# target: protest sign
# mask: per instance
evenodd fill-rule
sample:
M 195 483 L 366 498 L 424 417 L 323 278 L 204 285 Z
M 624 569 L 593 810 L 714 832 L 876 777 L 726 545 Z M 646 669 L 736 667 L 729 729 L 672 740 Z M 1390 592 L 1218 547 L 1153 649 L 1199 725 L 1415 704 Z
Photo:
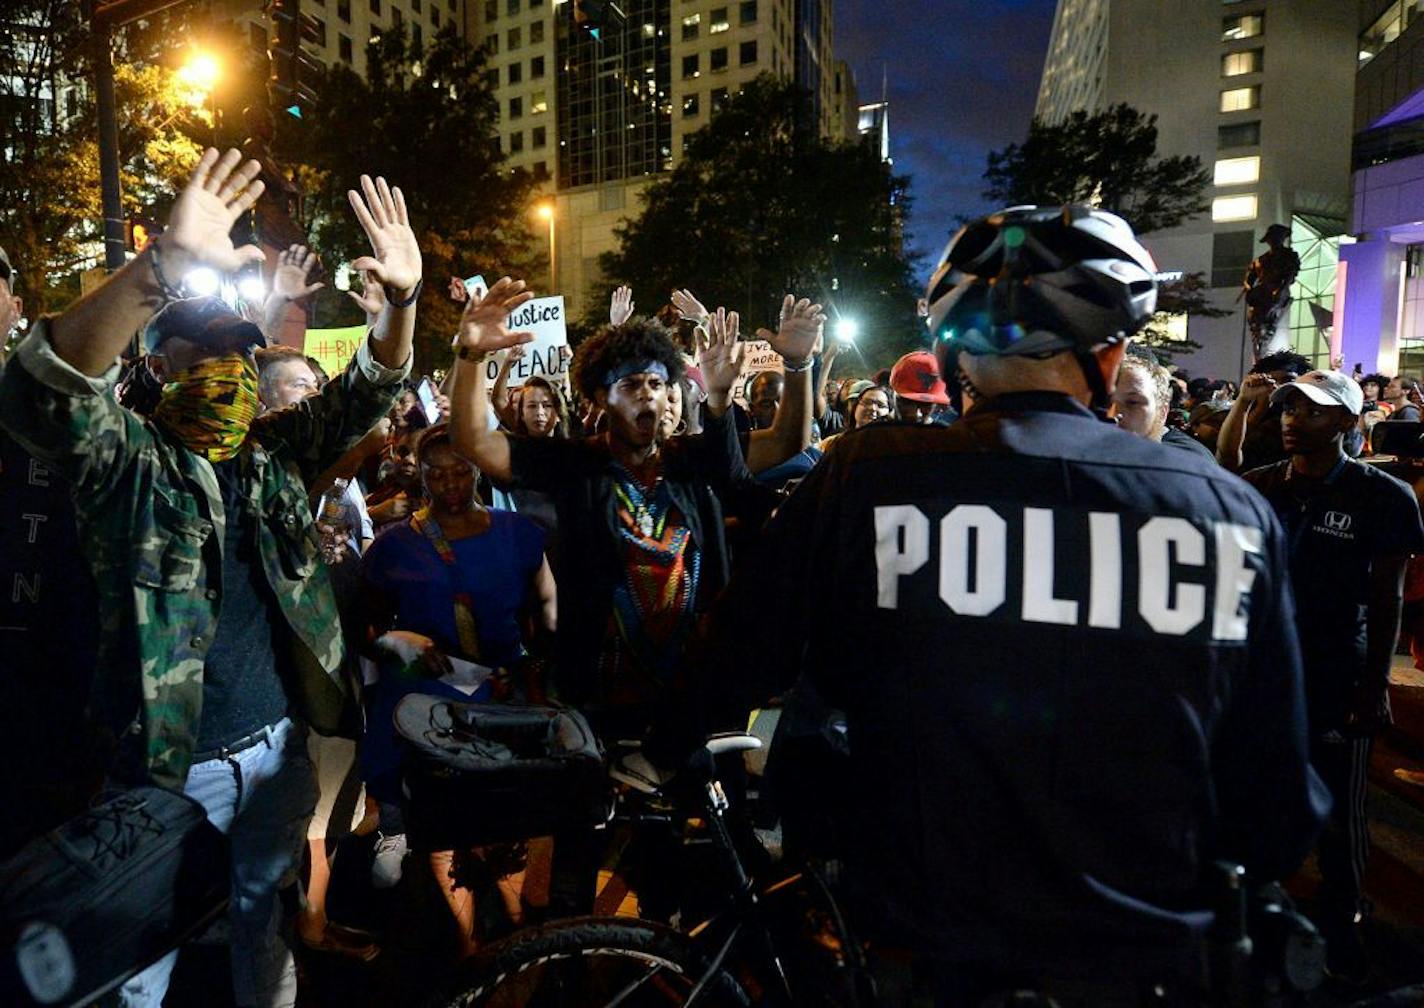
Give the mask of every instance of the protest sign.
M 318 361 L 329 377 L 335 378 L 345 370 L 367 332 L 365 324 L 348 327 L 320 329 L 306 329 L 305 334 L 303 352 Z
M 757 374 L 766 371 L 783 372 L 783 364 L 780 355 L 774 350 L 769 342 L 762 340 L 745 340 L 741 370 L 732 391 L 734 401 L 745 408 L 747 404 L 747 394 L 750 383 Z
M 508 382 L 510 388 L 519 386 L 532 377 L 539 376 L 555 383 L 563 382 L 568 375 L 569 359 L 564 296 L 550 296 L 531 300 L 509 315 L 508 328 L 514 332 L 532 332 L 536 338 L 525 346 L 525 355 L 512 368 Z M 493 384 L 498 374 L 501 358 L 493 356 L 485 364 L 489 381 Z

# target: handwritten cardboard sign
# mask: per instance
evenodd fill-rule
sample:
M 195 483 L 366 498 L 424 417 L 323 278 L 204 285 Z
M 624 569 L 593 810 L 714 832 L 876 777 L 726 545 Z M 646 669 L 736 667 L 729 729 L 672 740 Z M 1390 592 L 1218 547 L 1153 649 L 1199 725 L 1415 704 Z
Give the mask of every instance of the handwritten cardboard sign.
M 319 361 L 329 377 L 334 378 L 345 370 L 367 332 L 367 327 L 363 324 L 344 328 L 310 329 L 305 330 L 303 353 Z
M 520 386 L 531 377 L 542 377 L 556 384 L 566 380 L 569 364 L 567 331 L 564 296 L 550 296 L 531 300 L 509 315 L 508 326 L 512 332 L 534 332 L 535 340 L 525 346 L 525 356 L 514 364 L 508 380 L 510 387 Z M 500 359 L 492 356 L 486 363 L 488 381 L 493 383 L 499 373 Z

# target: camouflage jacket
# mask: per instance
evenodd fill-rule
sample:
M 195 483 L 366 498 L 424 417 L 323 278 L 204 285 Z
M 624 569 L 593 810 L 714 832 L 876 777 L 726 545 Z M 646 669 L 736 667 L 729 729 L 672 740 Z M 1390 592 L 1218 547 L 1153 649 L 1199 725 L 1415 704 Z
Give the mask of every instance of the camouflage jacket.
M 145 774 L 160 785 L 183 786 L 201 716 L 203 664 L 220 616 L 224 503 L 212 465 L 169 435 L 119 405 L 113 393 L 118 367 L 95 379 L 72 368 L 54 352 L 42 321 L 20 346 L 0 377 L 0 424 L 29 451 L 61 472 L 73 486 L 81 542 L 100 589 L 101 644 L 90 713 L 121 738 L 119 777 Z M 366 433 L 389 408 L 410 365 L 396 371 L 377 364 L 364 342 L 346 372 L 317 395 L 294 407 L 259 417 L 240 456 L 241 489 L 260 522 L 258 547 L 268 580 L 291 626 L 293 651 L 286 687 L 294 710 L 324 735 L 349 730 L 348 691 L 342 677 L 343 644 L 334 600 L 303 482 L 324 470 Z

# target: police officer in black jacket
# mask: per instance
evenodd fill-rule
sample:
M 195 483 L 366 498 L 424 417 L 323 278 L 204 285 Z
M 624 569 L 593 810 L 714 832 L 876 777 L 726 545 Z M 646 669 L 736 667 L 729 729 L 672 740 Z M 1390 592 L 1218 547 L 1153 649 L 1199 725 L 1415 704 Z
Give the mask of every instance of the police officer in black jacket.
M 1328 800 L 1308 764 L 1300 665 L 1281 529 L 1270 507 L 1242 481 L 1206 460 L 1121 431 L 1102 418 L 1128 340 L 1154 312 L 1154 263 L 1121 218 L 1087 207 L 1011 209 L 970 224 L 953 237 L 928 289 L 929 323 L 944 375 L 956 375 L 969 398 L 966 417 L 949 427 L 881 423 L 847 435 L 790 497 L 768 531 L 764 548 L 733 581 L 720 619 L 749 644 L 731 666 L 767 694 L 803 675 L 848 721 L 852 769 L 842 788 L 855 812 L 850 862 L 863 902 L 854 920 L 884 946 L 907 949 L 933 965 L 942 1004 L 967 1004 L 1005 984 L 1085 991 L 1087 1002 L 1102 1003 L 1103 988 L 1190 1003 L 1202 974 L 1203 934 L 1211 919 L 1201 887 L 1212 860 L 1234 859 L 1263 881 L 1286 876 L 1312 847 Z

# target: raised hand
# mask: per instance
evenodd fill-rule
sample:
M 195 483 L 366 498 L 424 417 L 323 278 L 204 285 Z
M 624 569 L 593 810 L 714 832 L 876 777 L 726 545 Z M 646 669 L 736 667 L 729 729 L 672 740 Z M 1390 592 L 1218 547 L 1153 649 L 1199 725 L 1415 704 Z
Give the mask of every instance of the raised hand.
M 463 304 L 468 300 L 469 294 L 464 282 L 458 277 L 452 276 L 449 283 L 448 292 L 451 300 L 458 304 Z
M 616 288 L 612 293 L 609 312 L 610 323 L 614 325 L 621 325 L 633 315 L 634 305 L 631 288 L 625 285 Z
M 533 298 L 533 293 L 526 288 L 525 282 L 503 277 L 490 288 L 482 299 L 471 298 L 467 303 L 461 318 L 455 343 L 463 350 L 484 353 L 530 342 L 534 339 L 534 333 L 525 331 L 511 332 L 508 327 L 509 314 Z
M 698 331 L 698 365 L 706 382 L 709 401 L 725 399 L 740 374 L 746 345 L 739 340 L 739 313 L 720 308 L 708 317 L 705 335 Z
M 709 312 L 695 296 L 687 289 L 673 291 L 671 295 L 671 303 L 683 318 L 701 324 L 707 323 L 709 316 Z
M 373 254 L 355 260 L 351 267 L 372 274 L 378 283 L 401 297 L 408 296 L 422 278 L 422 262 L 419 247 L 410 225 L 404 197 L 399 187 L 392 189 L 380 176 L 373 182 L 369 176 L 361 175 L 361 185 L 364 197 L 353 190 L 348 190 L 348 197 L 359 222 L 371 243 Z
M 358 292 L 353 290 L 347 292 L 349 297 L 372 319 L 380 315 L 386 304 L 386 299 L 381 285 L 369 271 L 362 271 L 362 290 Z
M 323 282 L 308 284 L 307 279 L 311 272 L 318 264 L 318 256 L 304 245 L 294 244 L 279 254 L 278 263 L 273 275 L 271 296 L 279 297 L 288 302 L 296 301 L 325 287 Z
M 765 329 L 758 329 L 758 338 L 765 340 L 786 360 L 801 362 L 811 357 L 822 336 L 827 318 L 819 304 L 812 304 L 809 299 L 796 299 L 788 293 L 783 300 L 778 331 L 774 334 Z
M 164 270 L 175 284 L 190 269 L 202 265 L 224 272 L 237 272 L 244 264 L 263 260 L 266 256 L 255 244 L 235 248 L 229 234 L 237 219 L 255 203 L 264 190 L 264 183 L 256 180 L 261 168 L 255 159 L 239 165 L 242 154 L 233 148 L 220 156 L 217 150 L 209 148 L 203 154 L 192 176 L 179 195 L 169 216 L 167 227 L 159 240 Z
M 523 359 L 527 353 L 526 345 L 518 344 L 509 348 L 505 360 L 511 364 Z

